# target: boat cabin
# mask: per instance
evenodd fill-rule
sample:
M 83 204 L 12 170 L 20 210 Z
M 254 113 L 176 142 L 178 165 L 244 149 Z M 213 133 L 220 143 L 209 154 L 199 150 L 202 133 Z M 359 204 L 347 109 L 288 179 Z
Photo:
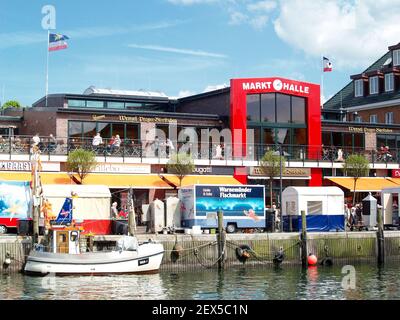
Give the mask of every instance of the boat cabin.
M 49 240 L 50 252 L 55 253 L 80 254 L 80 233 L 84 230 L 80 227 L 74 227 L 62 225 L 58 226 L 54 225 L 50 227 L 48 236 Z

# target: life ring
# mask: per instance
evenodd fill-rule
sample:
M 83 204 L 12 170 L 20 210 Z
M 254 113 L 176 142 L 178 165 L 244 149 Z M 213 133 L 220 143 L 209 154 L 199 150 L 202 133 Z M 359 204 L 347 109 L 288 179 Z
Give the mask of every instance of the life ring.
M 251 256 L 250 253 L 252 250 L 250 246 L 246 245 L 241 245 L 237 247 L 235 251 L 237 259 L 244 264 L 247 260 Z
M 333 264 L 333 259 L 331 257 L 327 257 L 323 259 L 322 260 L 320 263 L 321 265 L 328 266 L 332 266 Z

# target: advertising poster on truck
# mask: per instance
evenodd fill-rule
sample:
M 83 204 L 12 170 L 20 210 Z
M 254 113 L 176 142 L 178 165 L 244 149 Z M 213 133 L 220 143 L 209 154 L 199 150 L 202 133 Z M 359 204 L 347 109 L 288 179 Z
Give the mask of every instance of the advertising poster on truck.
M 191 227 L 197 225 L 203 228 L 217 228 L 217 217 L 218 210 L 222 210 L 224 218 L 224 226 L 232 225 L 230 230 L 238 228 L 265 228 L 265 190 L 264 186 L 255 185 L 229 186 L 207 185 L 195 185 L 190 187 L 182 188 L 179 193 L 180 194 L 182 217 L 182 225 L 185 227 Z
M 6 228 L 16 228 L 18 219 L 25 219 L 31 217 L 31 192 L 30 183 L 27 181 L 0 181 L 0 226 L 2 230 Z

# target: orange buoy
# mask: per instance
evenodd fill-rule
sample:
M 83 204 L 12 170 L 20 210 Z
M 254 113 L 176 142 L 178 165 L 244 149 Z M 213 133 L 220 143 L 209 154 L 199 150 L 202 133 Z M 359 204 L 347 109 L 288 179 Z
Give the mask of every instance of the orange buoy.
M 308 265 L 313 266 L 315 266 L 317 263 L 317 257 L 313 254 L 309 254 L 308 259 Z

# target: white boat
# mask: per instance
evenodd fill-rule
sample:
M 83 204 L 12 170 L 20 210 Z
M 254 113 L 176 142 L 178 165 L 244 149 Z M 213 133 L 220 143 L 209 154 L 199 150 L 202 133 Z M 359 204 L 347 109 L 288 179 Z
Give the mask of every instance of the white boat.
M 79 229 L 69 228 L 55 229 L 50 230 L 52 235 L 50 238 L 50 252 L 44 252 L 42 247 L 38 246 L 29 253 L 24 269 L 24 273 L 32 275 L 45 275 L 49 274 L 62 275 L 95 275 L 118 274 L 130 274 L 157 273 L 160 267 L 162 261 L 164 250 L 163 245 L 155 242 L 139 243 L 135 237 L 123 237 L 118 243 L 117 250 L 107 252 L 101 251 L 80 253 L 79 244 Z

